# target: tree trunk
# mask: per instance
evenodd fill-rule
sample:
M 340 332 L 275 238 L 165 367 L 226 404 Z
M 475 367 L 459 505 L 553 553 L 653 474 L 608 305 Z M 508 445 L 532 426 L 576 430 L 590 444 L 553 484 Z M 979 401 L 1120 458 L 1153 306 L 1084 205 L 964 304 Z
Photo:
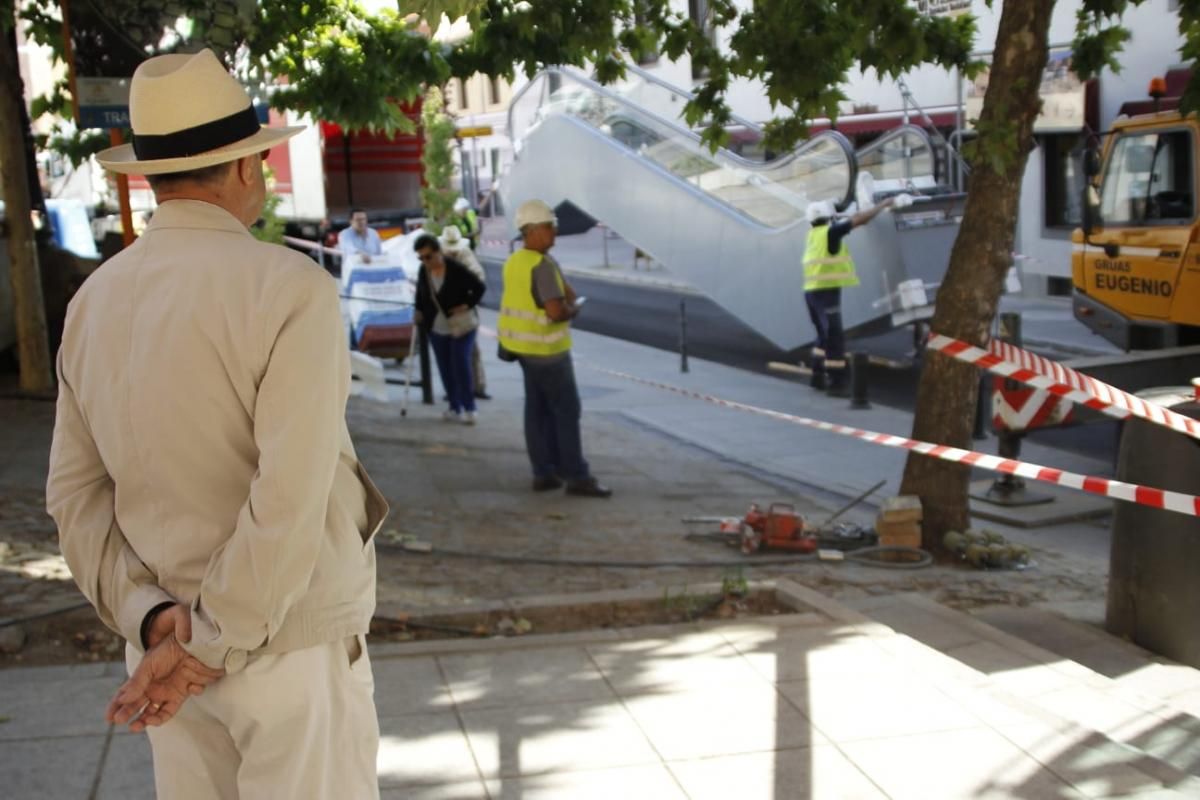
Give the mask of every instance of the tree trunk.
M 3 187 L 14 311 L 16 326 L 21 390 L 30 393 L 49 393 L 54 388 L 35 236 L 31 218 L 31 201 L 22 126 L 23 84 L 20 77 L 14 30 L 6 30 L 0 37 L 0 181 Z M 1 31 L 14 21 L 5 19 L 0 25 Z
M 985 346 L 1012 256 L 1021 186 L 1028 155 L 1033 146 L 1033 124 L 1040 110 L 1038 91 L 1048 52 L 1047 33 L 1055 0 L 1005 0 L 972 159 L 971 183 L 959 235 L 955 241 L 947 274 L 938 292 L 932 331 Z M 977 368 L 935 353 L 927 354 L 920 378 L 912 438 L 969 449 L 978 381 Z M 968 527 L 968 489 L 969 467 L 909 453 L 900 492 L 919 495 L 924 506 L 923 546 L 934 551 L 940 550 L 944 532 Z

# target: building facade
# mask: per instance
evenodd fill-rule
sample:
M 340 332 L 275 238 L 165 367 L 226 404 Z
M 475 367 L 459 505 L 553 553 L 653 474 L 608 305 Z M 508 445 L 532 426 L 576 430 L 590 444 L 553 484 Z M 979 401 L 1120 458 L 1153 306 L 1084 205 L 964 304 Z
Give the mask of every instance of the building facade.
M 1080 0 L 1060 0 L 1054 11 L 1050 30 L 1051 58 L 1043 82 L 1043 113 L 1036 130 L 1036 149 L 1030 154 L 1022 187 L 1022 198 L 1014 259 L 1027 294 L 1068 293 L 1070 286 L 1070 233 L 1078 224 L 1081 177 L 1077 159 L 1087 131 L 1106 131 L 1125 103 L 1145 98 L 1149 80 L 1180 66 L 1179 0 L 1151 0 L 1130 9 L 1121 22 L 1132 34 L 1119 58 L 1121 72 L 1107 70 L 1087 86 L 1073 80 L 1069 70 L 1070 47 Z M 837 127 L 860 141 L 903 122 L 906 100 L 899 83 L 870 72 L 853 71 L 843 91 L 847 95 Z M 910 93 L 906 101 L 910 114 L 917 103 L 947 135 L 954 131 L 959 112 L 967 121 L 982 99 L 987 77 L 965 82 L 954 72 L 929 65 L 903 76 Z M 979 22 L 975 51 L 985 59 L 992 49 L 1000 19 L 1001 3 L 990 7 L 982 0 L 917 0 L 922 13 L 941 15 L 972 13 Z M 742 80 L 733 83 L 727 95 L 734 113 L 761 123 L 774 115 L 761 83 Z M 671 83 L 688 89 L 703 81 L 686 56 L 674 63 L 663 59 L 648 60 L 641 65 Z M 702 22 L 709 17 L 707 0 L 672 0 L 673 9 Z M 732 31 L 720 29 L 711 32 L 720 45 L 727 47 Z M 736 0 L 736 5 L 749 9 L 752 0 Z
M 485 204 L 498 179 L 512 162 L 513 150 L 507 128 L 507 110 L 514 93 L 513 86 L 504 79 L 478 74 L 466 79 L 452 79 L 445 88 L 446 110 L 455 120 L 456 127 L 463 135 L 458 139 L 460 192 L 476 206 Z

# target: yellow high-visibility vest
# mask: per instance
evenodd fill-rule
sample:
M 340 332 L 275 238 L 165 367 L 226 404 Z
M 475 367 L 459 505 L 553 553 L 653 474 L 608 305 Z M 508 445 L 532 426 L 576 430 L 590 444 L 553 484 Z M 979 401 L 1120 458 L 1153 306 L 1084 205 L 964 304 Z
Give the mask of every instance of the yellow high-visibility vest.
M 857 286 L 859 282 L 854 264 L 845 241 L 840 242 L 838 253 L 830 256 L 828 246 L 830 225 L 813 226 L 808 235 L 804 263 L 804 291 Z
M 499 341 L 507 351 L 518 354 L 541 356 L 555 355 L 570 350 L 571 342 L 568 322 L 554 322 L 536 305 L 533 295 L 533 271 L 543 261 L 543 254 L 527 249 L 521 249 L 510 255 L 503 268 L 503 288 L 498 325 Z M 560 289 L 564 289 L 562 277 L 556 270 L 556 278 Z

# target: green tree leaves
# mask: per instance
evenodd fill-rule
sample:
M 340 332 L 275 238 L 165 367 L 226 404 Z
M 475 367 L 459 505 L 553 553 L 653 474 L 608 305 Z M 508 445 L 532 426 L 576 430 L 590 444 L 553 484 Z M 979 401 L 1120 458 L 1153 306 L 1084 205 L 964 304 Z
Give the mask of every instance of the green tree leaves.
M 433 87 L 424 96 L 421 116 L 425 139 L 422 157 L 425 185 L 419 190 L 427 218 L 425 228 L 435 235 L 439 235 L 450 220 L 458 193 L 451 188 L 454 168 L 452 147 L 455 137 L 455 126 L 453 120 L 444 112 L 444 100 L 440 89 Z

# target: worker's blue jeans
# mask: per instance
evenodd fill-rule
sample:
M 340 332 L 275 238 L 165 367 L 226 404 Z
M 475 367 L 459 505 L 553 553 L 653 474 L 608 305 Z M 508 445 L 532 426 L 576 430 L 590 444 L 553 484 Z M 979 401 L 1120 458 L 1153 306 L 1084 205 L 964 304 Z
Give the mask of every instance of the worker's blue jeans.
M 473 348 L 476 337 L 476 330 L 458 338 L 431 332 L 429 337 L 451 410 L 455 412 L 472 412 L 476 410 L 471 361 Z
M 525 390 L 524 429 L 527 448 L 534 476 L 538 478 L 557 476 L 569 482 L 583 480 L 589 477 L 589 466 L 583 457 L 580 427 L 581 405 L 574 374 L 572 359 L 569 353 L 561 358 L 547 359 L 523 357 L 519 359 L 523 373 Z
M 813 367 L 814 371 L 825 371 L 825 361 L 840 363 L 844 370 L 845 350 L 845 341 L 841 313 L 841 288 L 832 288 L 809 291 L 805 293 L 806 302 L 812 322 L 816 330 L 816 346 L 822 353 L 821 357 L 813 357 Z

